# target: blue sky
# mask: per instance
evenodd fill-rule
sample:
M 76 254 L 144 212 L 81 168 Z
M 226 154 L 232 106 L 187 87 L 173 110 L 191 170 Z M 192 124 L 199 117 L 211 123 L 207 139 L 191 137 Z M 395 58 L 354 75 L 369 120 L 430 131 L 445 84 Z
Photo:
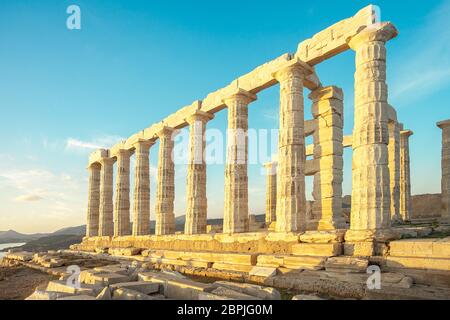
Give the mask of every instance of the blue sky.
M 0 0 L 0 107 L 2 111 L 0 127 L 0 230 L 13 229 L 24 232 L 52 231 L 59 228 L 84 223 L 87 198 L 87 158 L 93 146 L 108 146 L 160 120 L 180 108 L 226 85 L 239 76 L 266 62 L 287 52 L 295 52 L 298 43 L 340 20 L 351 16 L 371 2 L 363 1 L 286 1 L 282 3 L 254 1 L 104 1 L 12 1 Z M 393 21 L 401 35 L 388 44 L 388 80 L 391 104 L 396 107 L 400 120 L 416 133 L 411 139 L 412 194 L 440 192 L 440 130 L 434 125 L 438 121 L 450 118 L 450 1 L 380 1 L 372 3 L 380 6 L 383 21 Z M 316 70 L 324 85 L 336 85 L 344 89 L 345 96 L 345 133 L 350 134 L 353 124 L 353 89 L 354 53 L 349 51 L 318 66 Z M 276 129 L 278 125 L 278 85 L 263 92 L 249 108 L 249 126 L 258 129 Z M 223 165 L 208 166 L 209 217 L 220 217 L 223 204 Z M 250 213 L 264 213 L 265 182 L 258 164 L 249 167 L 250 198 Z M 176 188 L 176 215 L 184 215 L 186 167 L 177 165 Z M 73 3 L 81 7 L 82 30 L 67 30 L 66 25 L 66 8 Z M 344 194 L 349 194 L 351 189 L 351 151 L 347 150 L 345 156 Z M 226 111 L 221 111 L 207 128 L 226 129 Z M 157 164 L 157 144 L 151 150 L 152 173 Z M 310 102 L 306 101 L 306 115 L 310 118 Z M 153 182 L 151 193 L 153 211 L 155 187 Z M 313 180 L 307 178 L 308 194 Z

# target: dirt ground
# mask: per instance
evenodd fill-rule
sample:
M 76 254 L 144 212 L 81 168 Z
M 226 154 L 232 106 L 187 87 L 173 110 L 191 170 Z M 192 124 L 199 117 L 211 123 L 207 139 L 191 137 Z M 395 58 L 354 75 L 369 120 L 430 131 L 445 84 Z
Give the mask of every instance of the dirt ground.
M 0 266 L 0 300 L 23 300 L 32 294 L 37 287 L 41 285 L 46 285 L 51 280 L 58 279 L 55 277 L 50 275 L 36 270 L 21 266 Z

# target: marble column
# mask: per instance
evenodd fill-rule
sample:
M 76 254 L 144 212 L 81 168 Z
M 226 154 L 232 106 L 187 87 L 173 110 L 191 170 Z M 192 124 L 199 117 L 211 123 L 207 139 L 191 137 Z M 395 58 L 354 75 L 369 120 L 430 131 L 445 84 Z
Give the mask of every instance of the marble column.
M 441 221 L 445 223 L 450 223 L 450 120 L 446 120 L 438 123 L 437 125 L 442 131 L 442 152 L 441 163 L 442 173 L 441 186 L 442 208 Z
M 312 72 L 311 68 L 307 65 L 297 60 L 293 60 L 289 65 L 284 67 L 273 75 L 280 85 L 280 121 L 279 134 L 278 157 L 277 194 L 276 225 L 276 231 L 285 233 L 290 232 L 302 231 L 306 229 L 306 213 L 305 178 L 304 171 L 306 159 L 304 129 L 304 109 L 303 82 L 306 76 Z
M 190 126 L 189 147 L 189 159 L 187 177 L 187 202 L 185 228 L 185 234 L 206 234 L 207 218 L 206 176 L 205 149 L 206 144 L 205 139 L 206 123 L 215 116 L 201 111 L 197 111 L 186 119 Z
M 140 140 L 135 143 L 135 164 L 134 187 L 134 197 L 133 220 L 133 227 L 132 234 L 135 236 L 150 235 L 150 176 L 149 153 L 150 148 L 154 143 L 153 141 L 145 140 Z
M 101 166 L 99 163 L 95 163 L 88 166 L 89 174 L 89 179 L 88 202 L 87 216 L 86 235 L 88 237 L 93 237 L 98 236 L 99 226 L 99 217 L 100 195 L 100 186 Z
M 314 159 L 319 169 L 314 175 L 313 196 L 315 200 L 312 208 L 313 216 L 321 217 L 318 223 L 317 230 L 328 230 L 344 229 L 345 223 L 342 207 L 343 160 L 343 94 L 342 89 L 332 86 L 317 89 L 308 96 L 312 101 L 312 113 L 316 122 L 316 129 L 313 135 L 314 145 Z
M 113 219 L 113 167 L 115 160 L 111 158 L 102 158 L 100 161 L 101 166 L 100 185 L 100 195 L 99 218 L 99 230 L 98 234 L 100 237 L 105 236 L 113 236 L 114 232 Z
M 277 181 L 277 162 L 272 162 L 265 164 L 266 172 L 266 214 L 265 216 L 266 226 L 270 226 L 271 223 L 276 221 L 276 215 Z
M 248 104 L 256 99 L 255 95 L 239 88 L 237 91 L 225 99 L 224 102 L 228 108 L 227 152 L 226 158 L 225 177 L 225 197 L 224 210 L 223 233 L 241 233 L 249 230 L 248 213 L 248 181 L 247 170 L 248 148 Z
M 390 179 L 388 161 L 388 144 L 389 140 L 388 125 L 388 90 L 386 82 L 386 42 L 397 35 L 397 31 L 391 23 L 379 23 L 368 27 L 350 39 L 348 44 L 356 53 L 355 94 L 354 128 L 353 132 L 352 203 L 350 223 L 350 229 L 346 234 L 346 241 L 367 241 L 371 239 L 387 240 L 393 233 L 389 232 L 390 224 Z
M 131 235 L 130 216 L 130 163 L 131 151 L 122 149 L 117 152 L 117 166 L 116 187 L 114 209 L 114 237 Z
M 388 154 L 389 162 L 390 182 L 391 204 L 391 216 L 390 214 L 391 223 L 399 223 L 403 220 L 400 214 L 400 125 L 395 121 L 391 121 L 388 123 L 389 135 Z
M 399 212 L 401 217 L 403 221 L 410 221 L 411 219 L 410 215 L 411 205 L 411 194 L 410 171 L 410 166 L 409 143 L 409 137 L 414 134 L 411 130 L 404 130 L 400 132 L 400 191 Z
M 155 207 L 156 219 L 155 234 L 160 235 L 175 234 L 174 202 L 175 193 L 174 178 L 174 170 L 173 153 L 174 143 L 173 139 L 174 129 L 168 127 L 164 127 L 157 134 L 160 141 L 158 163 L 158 176 L 156 196 L 156 209 Z

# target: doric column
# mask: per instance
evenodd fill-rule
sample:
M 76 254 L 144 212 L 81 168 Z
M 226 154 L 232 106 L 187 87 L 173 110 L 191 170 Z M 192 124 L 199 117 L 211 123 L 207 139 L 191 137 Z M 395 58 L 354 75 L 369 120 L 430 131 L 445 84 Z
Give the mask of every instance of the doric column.
M 99 217 L 100 195 L 100 187 L 101 165 L 98 163 L 93 163 L 88 167 L 89 173 L 89 179 L 88 202 L 87 216 L 86 235 L 88 237 L 93 237 L 98 236 L 99 226 Z
M 390 182 L 391 204 L 391 223 L 398 223 L 403 220 L 400 214 L 400 125 L 395 121 L 390 121 L 388 125 L 389 133 L 388 155 L 389 161 Z
M 223 100 L 228 108 L 227 152 L 225 174 L 225 197 L 224 210 L 223 233 L 238 233 L 248 231 L 248 181 L 247 170 L 248 148 L 248 108 L 248 104 L 256 99 L 255 95 L 239 88 L 235 93 Z
M 207 217 L 206 177 L 206 166 L 204 153 L 205 149 L 205 133 L 207 121 L 213 118 L 213 115 L 201 111 L 197 111 L 186 119 L 190 126 L 189 147 L 189 159 L 187 177 L 187 202 L 185 228 L 185 234 L 201 234 L 206 233 Z
M 372 24 L 349 40 L 348 44 L 356 53 L 355 92 L 355 102 L 353 140 L 352 201 L 350 229 L 346 234 L 346 241 L 368 241 L 375 238 L 382 240 L 393 235 L 385 229 L 390 228 L 390 180 L 388 162 L 388 144 L 389 140 L 388 127 L 388 91 L 386 81 L 386 42 L 397 35 L 397 31 L 391 23 Z
M 342 207 L 343 158 L 343 93 L 341 89 L 333 86 L 316 89 L 308 96 L 312 101 L 312 113 L 316 122 L 316 128 L 313 135 L 314 145 L 314 159 L 319 169 L 314 175 L 314 179 L 313 196 L 315 200 L 313 207 L 313 216 L 321 217 L 318 223 L 318 230 L 330 230 L 343 229 L 345 226 Z
M 135 164 L 134 187 L 134 198 L 133 221 L 133 229 L 132 234 L 135 236 L 150 235 L 150 184 L 149 149 L 154 143 L 153 141 L 145 140 L 140 140 L 135 143 Z
M 289 232 L 302 231 L 306 229 L 306 214 L 305 181 L 304 170 L 306 159 L 304 132 L 304 111 L 303 82 L 306 76 L 313 71 L 310 67 L 294 58 L 289 64 L 279 71 L 274 74 L 274 78 L 280 83 L 280 124 L 279 131 L 277 192 L 276 229 L 277 232 Z
M 130 161 L 131 151 L 122 149 L 117 152 L 117 168 L 116 187 L 114 209 L 114 237 L 131 235 L 130 216 Z
M 442 211 L 441 220 L 446 223 L 450 223 L 450 120 L 446 120 L 438 123 L 437 126 L 442 129 L 442 156 L 441 160 L 442 174 L 441 187 L 442 207 Z
M 266 219 L 265 217 L 266 225 L 269 226 L 272 222 L 276 221 L 276 214 L 277 180 L 277 162 L 272 162 L 265 164 L 266 172 Z
M 162 235 L 171 234 L 175 233 L 174 201 L 175 194 L 174 179 L 174 170 L 173 153 L 174 143 L 172 135 L 174 134 L 174 129 L 167 127 L 163 127 L 157 134 L 160 141 L 158 163 L 158 177 L 156 199 L 156 209 L 155 207 L 156 218 L 155 235 Z
M 110 158 L 102 158 L 100 161 L 101 166 L 100 185 L 100 195 L 99 218 L 99 236 L 113 236 L 114 232 L 113 219 L 113 171 L 114 159 Z
M 410 221 L 410 202 L 411 194 L 410 171 L 410 167 L 409 144 L 409 137 L 414 133 L 409 130 L 405 130 L 400 132 L 400 194 L 399 211 L 403 221 Z

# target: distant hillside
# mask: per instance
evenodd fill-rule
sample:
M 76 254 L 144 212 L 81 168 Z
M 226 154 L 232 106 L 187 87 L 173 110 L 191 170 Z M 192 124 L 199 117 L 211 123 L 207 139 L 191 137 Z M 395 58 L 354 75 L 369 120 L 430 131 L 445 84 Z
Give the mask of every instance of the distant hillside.
M 79 235 L 84 236 L 86 233 L 86 225 L 82 225 L 82 226 L 71 227 L 65 228 L 58 230 L 51 234 L 52 235 Z
M 19 233 L 13 230 L 10 230 L 6 231 L 0 231 L 0 243 L 16 243 L 25 242 L 38 239 L 44 236 L 47 236 L 48 234 L 41 233 L 35 234 L 25 234 Z
M 48 236 L 42 237 L 36 240 L 29 241 L 24 246 L 13 248 L 18 249 L 26 251 L 34 252 L 38 252 L 51 250 L 68 249 L 70 245 L 80 243 L 83 237 L 79 235 L 52 235 Z

